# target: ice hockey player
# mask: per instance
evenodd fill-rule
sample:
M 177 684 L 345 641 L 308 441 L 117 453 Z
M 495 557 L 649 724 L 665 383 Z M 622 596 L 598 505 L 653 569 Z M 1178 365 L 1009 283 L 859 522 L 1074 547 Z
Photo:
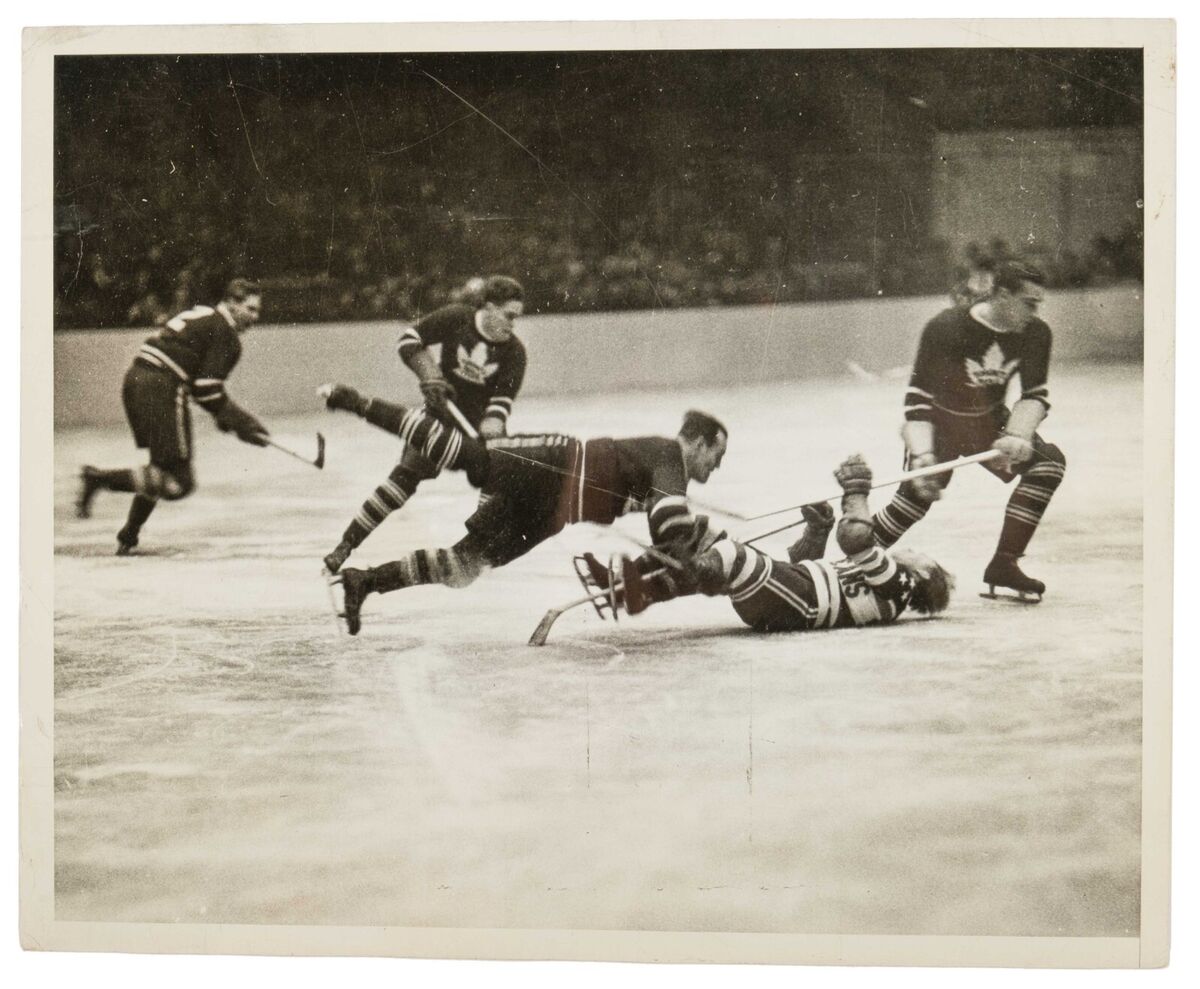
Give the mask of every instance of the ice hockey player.
M 189 396 L 214 417 L 217 427 L 252 445 L 266 446 L 269 433 L 260 421 L 228 397 L 224 383 L 242 356 L 240 335 L 258 320 L 261 313 L 261 289 L 254 281 L 237 277 L 227 284 L 222 300 L 214 307 L 198 305 L 169 319 L 161 331 L 143 342 L 124 378 L 122 399 L 137 448 L 149 450 L 149 464 L 142 468 L 102 470 L 88 465 L 82 468 L 75 512 L 80 518 L 89 518 L 95 493 L 102 490 L 134 494 L 125 526 L 117 533 L 117 555 L 128 555 L 139 543 L 139 533 L 160 499 L 172 501 L 187 497 L 196 487 L 192 466 L 192 437 Z
M 584 441 L 556 433 L 474 441 L 445 426 L 424 411 L 367 398 L 342 384 L 325 387 L 327 408 L 348 410 L 402 439 L 440 469 L 465 470 L 469 481 L 482 490 L 479 508 L 466 520 L 467 535 L 452 547 L 416 550 L 399 560 L 365 570 L 344 568 L 335 582 L 343 587 L 343 613 L 350 634 L 359 632 L 361 607 L 367 596 L 431 583 L 464 589 L 487 570 L 507 565 L 572 523 L 585 522 L 607 525 L 629 510 L 646 511 L 652 544 L 670 553 L 681 539 L 691 538 L 698 522 L 689 511 L 686 497 L 688 482 L 704 483 L 720 465 L 728 444 L 728 430 L 708 413 L 688 411 L 676 437 L 601 438 Z
M 464 300 L 437 309 L 400 334 L 398 355 L 417 378 L 428 410 L 447 423 L 447 403 L 452 401 L 484 440 L 503 436 L 526 370 L 526 350 L 514 333 L 515 320 L 524 312 L 524 290 L 514 278 L 496 275 L 479 285 L 467 284 L 475 292 Z M 335 574 L 353 551 L 393 512 L 403 507 L 422 481 L 438 477 L 440 467 L 408 445 L 388 477 L 365 502 L 345 530 L 338 545 L 324 557 L 324 567 Z M 441 353 L 435 358 L 433 347 L 438 347 Z
M 952 307 L 937 315 L 923 330 L 906 397 L 903 433 L 908 470 L 994 448 L 1005 456 L 982 465 L 1006 483 L 1020 479 L 1008 502 L 997 548 L 982 577 L 993 598 L 998 587 L 1014 591 L 1021 600 L 1040 600 L 1046 585 L 1024 573 L 1018 565 L 1054 493 L 1064 478 L 1066 461 L 1061 449 L 1045 441 L 1036 431 L 1050 408 L 1047 380 L 1052 331 L 1036 314 L 1043 297 L 1044 277 L 1039 270 L 1020 261 L 1007 260 L 997 264 L 989 297 L 968 307 Z M 890 547 L 938 501 L 951 476 L 949 472 L 901 484 L 890 504 L 874 515 L 876 538 L 882 547 Z M 1019 374 L 1022 395 L 1009 411 L 1005 402 L 1008 381 Z
M 761 632 L 804 631 L 891 623 L 906 611 L 936 615 L 948 606 L 954 578 L 934 561 L 919 554 L 884 550 L 876 544 L 867 500 L 873 474 L 863 458 L 854 455 L 843 462 L 834 474 L 843 490 L 842 515 L 837 525 L 837 544 L 845 557 L 835 562 L 822 560 L 835 515 L 827 504 L 806 506 L 803 512 L 807 525 L 801 538 L 788 550 L 789 561 L 775 559 L 749 545 L 724 537 L 680 560 L 681 568 L 661 567 L 655 559 L 624 560 L 620 599 L 629 614 L 638 614 L 653 604 L 694 593 L 728 597 L 743 623 Z

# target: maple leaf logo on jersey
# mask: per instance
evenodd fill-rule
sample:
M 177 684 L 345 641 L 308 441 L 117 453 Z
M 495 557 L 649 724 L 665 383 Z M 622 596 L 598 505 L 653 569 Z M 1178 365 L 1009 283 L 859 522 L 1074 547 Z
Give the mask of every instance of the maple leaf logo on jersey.
M 984 354 L 981 363 L 968 357 L 964 360 L 968 379 L 972 387 L 981 388 L 999 385 L 1004 386 L 1016 371 L 1020 363 L 1019 359 L 1005 361 L 1005 356 L 998 343 L 994 342 Z
M 461 343 L 457 349 L 458 365 L 455 371 L 456 375 L 465 380 L 477 385 L 483 385 L 494 375 L 499 367 L 498 363 L 489 361 L 489 349 L 486 343 L 481 341 L 475 344 L 469 352 Z

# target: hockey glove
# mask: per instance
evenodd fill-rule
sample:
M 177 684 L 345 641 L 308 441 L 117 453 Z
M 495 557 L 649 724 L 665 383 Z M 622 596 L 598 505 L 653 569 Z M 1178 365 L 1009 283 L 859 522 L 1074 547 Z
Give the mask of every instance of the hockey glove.
M 443 378 L 438 377 L 420 381 L 420 389 L 428 409 L 435 414 L 443 414 L 447 412 L 447 403 L 456 400 L 456 393 L 452 385 Z
M 872 473 L 870 468 L 862 457 L 856 454 L 846 459 L 837 469 L 834 474 L 845 495 L 868 495 L 871 487 Z
M 1035 399 L 1022 399 L 1015 403 L 1001 436 L 993 443 L 992 448 L 1002 451 L 1010 467 L 1019 465 L 1029 460 L 1034 455 L 1033 438 L 1037 429 L 1046 413 L 1046 407 L 1043 402 Z
M 227 400 L 215 414 L 215 419 L 218 429 L 224 432 L 234 432 L 241 441 L 258 446 L 267 446 L 268 430 L 258 419 L 231 400 Z
M 803 533 L 788 549 L 789 560 L 794 563 L 804 560 L 820 559 L 824 556 L 828 540 L 834 521 L 834 512 L 828 502 L 802 506 L 802 515 L 807 524 Z

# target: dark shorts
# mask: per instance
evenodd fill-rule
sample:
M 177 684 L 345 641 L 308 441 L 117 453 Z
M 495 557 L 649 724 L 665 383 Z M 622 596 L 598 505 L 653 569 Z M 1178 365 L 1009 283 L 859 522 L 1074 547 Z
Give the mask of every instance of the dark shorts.
M 565 437 L 547 437 L 547 443 L 532 442 L 538 437 L 518 437 L 489 442 L 489 477 L 483 488 L 479 507 L 466 522 L 470 541 L 490 567 L 499 567 L 515 560 L 562 530 L 571 520 L 571 473 L 579 448 L 578 441 Z
M 166 466 L 190 461 L 192 450 L 192 434 L 188 392 L 183 383 L 170 373 L 135 362 L 125 376 L 122 394 L 123 404 L 137 447 L 149 450 L 151 464 Z
M 941 416 L 934 421 L 934 450 L 937 461 L 942 462 L 987 451 L 1000 435 L 1007 421 L 1009 411 L 1005 408 L 988 415 L 976 417 L 959 417 Z M 1017 466 L 1015 470 L 1009 470 L 992 462 L 985 462 L 982 466 L 1005 483 L 1010 482 L 1036 464 L 1047 461 L 1062 462 L 1062 455 L 1058 448 L 1044 440 L 1038 433 L 1033 438 L 1034 456 Z M 934 477 L 943 489 L 949 485 L 955 472 L 949 471 Z M 906 470 L 910 467 L 906 458 Z

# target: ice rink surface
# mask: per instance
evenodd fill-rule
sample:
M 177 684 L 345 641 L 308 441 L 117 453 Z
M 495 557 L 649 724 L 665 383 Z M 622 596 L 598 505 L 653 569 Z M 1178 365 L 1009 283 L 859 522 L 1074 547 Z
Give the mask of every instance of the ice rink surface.
M 270 423 L 279 439 L 308 447 L 318 427 L 329 439 L 324 473 L 218 434 L 196 410 L 198 491 L 185 503 L 161 505 L 143 532 L 141 556 L 112 557 L 127 497 L 101 494 L 91 521 L 73 519 L 74 478 L 81 463 L 120 467 L 140 462 L 124 429 L 60 431 L 55 446 L 55 851 L 57 919 L 882 934 L 1135 935 L 1138 929 L 1142 624 L 1141 367 L 1055 367 L 1046 437 L 1064 448 L 1069 470 L 1024 564 L 1049 586 L 1044 603 L 1027 607 L 978 598 L 1009 490 L 979 467 L 959 472 L 942 503 L 902 543 L 932 554 L 959 576 L 959 590 L 947 615 L 875 629 L 768 636 L 750 634 L 722 598 L 679 600 L 615 625 L 580 609 L 563 616 L 543 650 L 524 644 L 545 609 L 579 595 L 569 557 L 631 548 L 616 532 L 580 525 L 463 591 L 427 587 L 369 599 L 358 639 L 338 635 L 318 563 L 397 457 L 397 442 L 355 419 L 323 413 Z M 899 471 L 902 378 L 846 378 L 721 390 L 523 400 L 512 427 L 590 435 L 673 434 L 684 409 L 698 406 L 726 420 L 732 433 L 725 465 L 695 496 L 751 514 L 837 491 L 830 472 L 846 453 L 863 452 L 881 479 Z M 476 496 L 459 475 L 427 483 L 404 511 L 388 520 L 350 561 L 362 565 L 457 540 Z M 644 539 L 645 516 L 630 516 L 616 529 Z M 772 527 L 769 522 L 728 528 L 744 536 Z M 780 557 L 794 533 L 768 542 Z

